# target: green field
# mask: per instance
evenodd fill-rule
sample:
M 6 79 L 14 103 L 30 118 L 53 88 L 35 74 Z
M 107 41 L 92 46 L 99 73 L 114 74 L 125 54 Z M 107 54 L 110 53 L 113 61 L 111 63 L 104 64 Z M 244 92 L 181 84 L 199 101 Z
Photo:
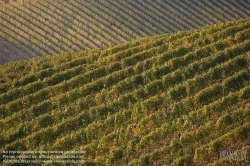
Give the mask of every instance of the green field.
M 247 152 L 246 160 L 238 162 L 242 165 L 249 165 L 250 157 L 250 57 L 250 18 L 235 21 L 203 27 L 199 30 L 191 30 L 168 34 L 164 34 L 141 38 L 127 42 L 105 49 L 89 49 L 84 51 L 67 53 L 51 56 L 45 56 L 27 61 L 13 62 L 0 66 L 0 152 L 10 150 L 85 150 L 85 165 L 185 165 L 234 165 L 236 161 L 219 159 L 220 152 L 238 149 Z
M 190 1 L 186 0 L 164 0 L 146 1 L 140 0 L 114 1 L 98 0 L 100 1 L 64 0 L 0 0 L 0 64 L 12 61 L 27 59 L 43 55 L 52 55 L 64 52 L 79 51 L 94 48 L 106 49 L 109 47 L 142 37 L 147 37 L 159 34 L 176 32 L 193 29 L 198 29 L 204 26 L 219 23 L 224 23 L 231 21 L 249 17 L 250 15 L 250 4 L 249 0 L 195 0 Z

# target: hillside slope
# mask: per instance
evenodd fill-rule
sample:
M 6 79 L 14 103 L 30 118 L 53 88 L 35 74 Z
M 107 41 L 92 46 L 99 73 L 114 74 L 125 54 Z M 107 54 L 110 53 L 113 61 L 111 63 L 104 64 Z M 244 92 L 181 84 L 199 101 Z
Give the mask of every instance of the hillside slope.
M 77 51 L 92 48 L 106 48 L 130 40 L 140 37 L 152 36 L 156 34 L 169 33 L 197 28 L 210 24 L 223 23 L 237 19 L 250 17 L 250 1 L 244 0 L 239 1 L 235 0 L 200 0 L 184 1 L 180 0 L 172 1 L 144 1 L 140 0 L 136 1 L 131 0 L 125 1 L 108 1 L 104 0 L 96 1 L 66 0 L 65 1 L 59 0 L 6 0 L 0 2 L 0 64 L 21 59 L 27 59 L 43 55 L 54 55 L 62 52 Z
M 193 30 L 139 39 L 104 50 L 96 49 L 84 51 L 77 53 L 68 53 L 12 63 L 0 66 L 0 118 L 0 152 L 10 150 L 85 150 L 86 165 L 171 165 L 207 165 L 217 161 L 222 164 L 226 162 L 222 160 L 218 161 L 218 156 L 221 151 L 236 149 L 247 150 L 249 162 L 250 146 L 250 77 L 249 73 L 250 69 L 250 18 L 228 23 L 205 27 L 200 30 Z M 240 161 L 242 165 L 247 165 L 247 161 Z

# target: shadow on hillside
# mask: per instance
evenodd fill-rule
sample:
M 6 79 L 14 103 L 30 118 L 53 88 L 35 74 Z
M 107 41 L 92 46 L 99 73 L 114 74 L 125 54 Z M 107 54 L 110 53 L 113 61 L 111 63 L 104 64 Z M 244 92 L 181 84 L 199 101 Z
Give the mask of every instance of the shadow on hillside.
M 29 59 L 33 57 L 37 57 L 34 55 L 30 55 L 30 54 L 25 52 L 21 47 L 1 37 L 0 38 L 0 64 L 3 64 L 11 61 L 15 61 Z

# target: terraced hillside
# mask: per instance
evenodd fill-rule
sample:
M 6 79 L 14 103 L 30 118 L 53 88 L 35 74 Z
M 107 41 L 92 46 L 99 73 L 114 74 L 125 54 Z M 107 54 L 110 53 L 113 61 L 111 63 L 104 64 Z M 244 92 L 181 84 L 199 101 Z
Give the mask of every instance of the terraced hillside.
M 0 152 L 10 150 L 85 150 L 85 165 L 171 165 L 212 165 L 217 162 L 222 165 L 229 162 L 225 160 L 217 160 L 221 151 L 236 149 L 247 151 L 247 160 L 250 161 L 250 79 L 250 18 L 238 21 L 204 27 L 200 30 L 192 30 L 137 39 L 120 45 L 103 50 L 97 49 L 88 50 L 77 53 L 67 53 L 24 61 L 8 63 L 0 67 L 0 118 Z M 243 165 L 250 164 L 245 161 L 239 161 Z
M 68 0 L 1 0 L 0 5 L 0 64 L 11 61 L 26 59 L 43 55 L 53 55 L 61 52 L 78 51 L 93 48 L 108 48 L 109 46 L 118 44 L 136 38 L 150 36 L 157 34 L 178 32 L 183 30 L 196 29 L 208 24 L 220 23 L 242 18 L 246 18 L 250 16 L 250 1 L 246 0 L 195 0 L 189 1 L 185 0 L 165 1 L 144 1 L 140 0 L 136 1 L 131 0 L 125 1 L 108 1 L 104 0 L 96 1 Z

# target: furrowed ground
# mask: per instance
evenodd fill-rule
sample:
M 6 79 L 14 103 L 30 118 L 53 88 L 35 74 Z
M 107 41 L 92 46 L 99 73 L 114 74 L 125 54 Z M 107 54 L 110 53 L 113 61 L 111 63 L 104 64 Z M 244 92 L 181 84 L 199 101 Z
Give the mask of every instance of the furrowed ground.
M 202 28 L 202 26 L 231 21 L 249 17 L 250 4 L 249 0 L 243 0 L 239 1 L 233 0 L 198 0 L 186 1 L 182 0 L 170 1 L 144 1 L 140 0 L 136 1 L 131 0 L 125 1 L 108 1 L 104 0 L 96 1 L 66 0 L 0 0 L 0 64 L 12 61 L 27 59 L 43 55 L 52 55 L 64 52 L 78 51 L 93 48 L 98 48 L 105 49 L 111 46 L 123 43 L 139 37 L 146 37 L 158 34 L 169 33 L 186 30 Z

